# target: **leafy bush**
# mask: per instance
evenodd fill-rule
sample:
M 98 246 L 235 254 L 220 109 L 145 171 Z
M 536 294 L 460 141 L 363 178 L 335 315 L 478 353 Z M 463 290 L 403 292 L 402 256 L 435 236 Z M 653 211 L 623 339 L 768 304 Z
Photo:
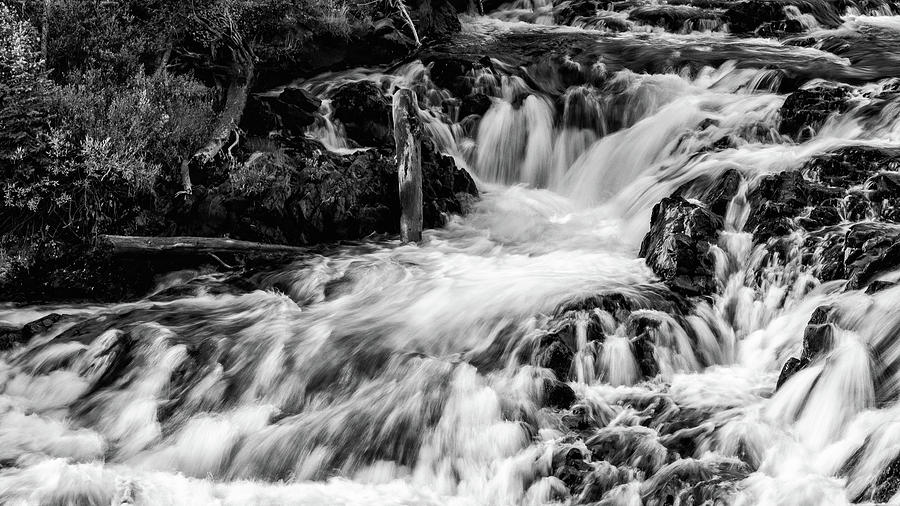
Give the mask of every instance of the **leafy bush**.
M 281 210 L 291 193 L 292 174 L 291 161 L 280 148 L 269 151 L 264 149 L 254 152 L 246 162 L 235 164 L 228 173 L 232 191 L 236 195 L 260 200 L 263 207 L 273 210 Z
M 43 76 L 36 31 L 26 23 L 17 19 L 7 7 L 0 5 L 0 83 L 0 119 L 4 120 L 0 134 L 0 160 L 3 179 L 0 183 L 0 206 L 4 220 L 0 221 L 0 233 L 17 232 L 21 234 L 54 233 L 63 228 L 82 241 L 120 224 L 132 215 L 140 199 L 151 198 L 157 186 L 177 179 L 177 165 L 206 138 L 214 118 L 212 91 L 192 79 L 162 72 L 149 76 L 140 71 L 121 85 L 110 81 L 102 70 L 91 70 L 77 75 L 66 85 L 55 85 Z

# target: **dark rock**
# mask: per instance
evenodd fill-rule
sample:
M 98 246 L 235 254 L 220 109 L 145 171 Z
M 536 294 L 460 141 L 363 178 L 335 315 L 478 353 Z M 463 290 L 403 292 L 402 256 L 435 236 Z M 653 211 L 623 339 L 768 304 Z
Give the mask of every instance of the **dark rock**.
M 457 9 L 450 0 L 413 0 L 408 4 L 412 11 L 413 21 L 417 28 L 420 37 L 426 40 L 444 39 L 462 30 L 458 16 Z
M 804 140 L 812 137 L 830 115 L 845 112 L 849 107 L 850 92 L 847 88 L 833 87 L 818 87 L 810 89 L 797 91 L 789 95 L 782 106 L 780 113 L 782 118 L 779 128 L 779 132 L 799 140 Z
M 484 69 L 492 70 L 492 65 L 489 58 L 467 57 L 461 56 L 432 55 L 423 60 L 429 67 L 429 75 L 432 82 L 439 87 L 446 89 L 453 95 L 457 97 L 466 97 L 471 93 L 474 83 L 474 72 Z
M 785 12 L 785 7 L 792 6 L 797 7 L 801 13 L 812 14 L 820 25 L 831 27 L 840 26 L 842 12 L 824 0 L 795 0 L 791 1 L 771 0 L 753 0 L 734 3 L 730 5 L 724 16 L 728 21 L 732 32 L 737 33 L 748 33 L 755 32 L 761 36 L 780 36 L 786 34 L 803 32 L 803 26 L 797 21 L 789 18 Z
M 0 325 L 0 351 L 5 351 L 10 349 L 20 343 L 24 342 L 24 339 L 22 335 L 22 329 L 18 327 L 6 325 Z
M 596 464 L 596 468 L 585 477 L 583 481 L 584 483 L 581 494 L 578 498 L 577 504 L 594 504 L 601 500 L 606 493 L 618 486 L 629 482 L 635 479 L 634 473 L 624 469 L 620 469 L 605 461 L 601 461 Z
M 877 275 L 900 265 L 900 226 L 873 222 L 856 223 L 849 229 L 845 238 L 845 249 L 844 262 L 848 283 L 848 289 L 862 288 Z
M 572 447 L 564 447 L 554 452 L 551 465 L 553 471 L 553 475 L 558 478 L 566 484 L 570 491 L 574 491 L 579 489 L 583 479 L 592 468 L 590 465 L 585 462 L 585 456 L 580 449 Z
M 652 213 L 650 230 L 642 242 L 640 254 L 655 273 L 673 290 L 689 295 L 707 295 L 715 293 L 716 287 L 714 259 L 709 247 L 717 241 L 719 229 L 722 225 L 721 220 L 710 211 L 679 197 L 667 197 L 655 206 Z
M 28 323 L 20 328 L 14 326 L 0 325 L 0 351 L 8 350 L 19 344 L 25 343 L 35 336 L 45 333 L 59 322 L 65 320 L 66 316 L 56 313 L 51 313 L 41 318 Z
M 746 226 L 753 234 L 755 242 L 763 243 L 771 238 L 783 236 L 794 230 L 793 220 L 801 214 L 807 206 L 819 205 L 835 197 L 840 193 L 812 183 L 804 178 L 798 171 L 786 171 L 781 173 L 768 175 L 762 178 L 757 185 L 748 195 L 748 200 L 751 210 Z
M 876 280 L 869 284 L 865 291 L 866 294 L 872 294 L 895 287 L 899 284 L 897 282 L 893 282 L 880 280 Z
M 743 179 L 739 171 L 732 169 L 728 169 L 714 179 L 703 177 L 694 180 L 681 186 L 676 192 L 677 195 L 698 200 L 703 203 L 712 211 L 719 216 L 724 218 L 727 212 L 728 205 L 737 193 Z
M 22 335 L 25 340 L 31 339 L 33 337 L 44 333 L 48 331 L 56 324 L 65 319 L 65 316 L 57 313 L 52 313 L 25 325 L 22 330 Z
M 393 138 L 390 101 L 375 84 L 369 81 L 358 81 L 343 85 L 337 89 L 332 97 L 333 116 L 343 124 L 349 138 L 364 146 L 392 146 Z
M 545 379 L 543 386 L 543 393 L 544 405 L 558 409 L 567 409 L 575 402 L 576 398 L 575 394 L 571 387 L 561 381 L 550 379 Z
M 284 129 L 295 134 L 302 134 L 305 128 L 314 122 L 321 103 L 319 99 L 303 89 L 299 88 L 288 87 L 276 96 L 262 95 L 252 95 L 248 101 L 241 123 L 241 128 L 250 134 L 264 136 L 275 130 Z
M 790 356 L 784 365 L 777 381 L 776 390 L 780 389 L 783 384 L 791 377 L 805 367 L 805 364 L 798 358 Z
M 822 324 L 818 325 L 810 324 L 805 328 L 803 342 L 803 346 L 800 361 L 809 363 L 817 358 L 826 354 L 834 347 L 835 341 L 833 324 Z
M 871 495 L 870 500 L 876 503 L 888 503 L 900 488 L 900 455 L 892 460 L 888 466 L 883 469 L 877 478 Z
M 538 350 L 535 356 L 535 365 L 552 370 L 558 380 L 566 380 L 568 376 L 574 354 L 570 347 L 563 342 L 557 335 L 550 334 L 541 339 Z
M 461 100 L 459 112 L 459 118 L 462 119 L 470 115 L 474 115 L 483 116 L 490 108 L 492 105 L 492 99 L 486 95 L 479 93 L 474 94 L 468 95 Z
M 392 149 L 368 149 L 344 155 L 331 152 L 315 141 L 300 137 L 271 137 L 272 141 L 282 147 L 279 156 L 262 159 L 260 169 L 272 182 L 257 188 L 243 189 L 228 183 L 216 188 L 196 188 L 189 207 L 178 210 L 173 219 L 178 226 L 173 235 L 228 236 L 236 239 L 291 244 L 308 244 L 359 239 L 375 233 L 393 234 L 399 231 L 400 206 L 396 167 Z M 422 149 L 424 226 L 431 228 L 443 226 L 448 215 L 464 213 L 478 192 L 469 174 L 456 166 L 452 158 L 436 153 L 432 145 L 426 142 Z
M 665 5 L 651 6 L 636 7 L 629 12 L 629 19 L 648 25 L 661 27 L 671 32 L 688 31 L 706 26 L 722 24 L 724 21 L 717 12 L 693 6 L 683 5 Z
M 832 186 L 840 186 L 846 188 L 852 185 L 861 184 L 871 177 L 883 171 L 895 171 L 900 170 L 900 150 L 878 148 L 869 146 L 847 146 L 812 158 L 804 165 L 802 172 L 812 178 Z
M 829 322 L 830 317 L 832 309 L 830 306 L 819 306 L 813 312 L 808 323 L 810 325 L 821 325 Z
M 792 357 L 787 360 L 779 376 L 776 386 L 777 391 L 788 379 L 814 362 L 826 356 L 835 346 L 834 324 L 826 323 L 831 308 L 823 305 L 814 311 L 809 323 L 805 329 L 801 353 L 799 358 Z

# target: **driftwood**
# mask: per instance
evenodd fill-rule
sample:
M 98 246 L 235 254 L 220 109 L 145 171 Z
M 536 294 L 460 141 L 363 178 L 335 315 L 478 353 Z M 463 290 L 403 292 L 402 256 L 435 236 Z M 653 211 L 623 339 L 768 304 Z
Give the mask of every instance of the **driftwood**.
M 308 250 L 294 246 L 253 242 L 220 238 L 179 236 L 175 237 L 164 237 L 101 235 L 100 239 L 101 243 L 111 248 L 113 254 L 145 254 L 168 253 L 191 254 L 212 254 L 223 253 L 257 255 L 276 254 L 299 254 Z
M 401 209 L 401 241 L 406 242 L 417 242 L 421 240 L 423 224 L 423 209 L 421 154 L 421 133 L 422 129 L 418 116 L 418 110 L 415 97 L 410 89 L 399 89 L 394 93 L 392 106 L 396 160 L 398 165 L 398 174 Z
M 196 15 L 194 17 L 199 24 L 212 33 L 219 33 L 231 55 L 230 81 L 226 95 L 225 105 L 207 143 L 191 156 L 182 162 L 181 173 L 183 191 L 189 195 L 192 190 L 190 172 L 191 166 L 200 166 L 212 160 L 223 148 L 233 134 L 237 135 L 237 128 L 243 114 L 255 76 L 255 57 L 238 30 L 236 25 L 230 14 L 226 12 L 224 33 L 218 30 L 208 21 Z

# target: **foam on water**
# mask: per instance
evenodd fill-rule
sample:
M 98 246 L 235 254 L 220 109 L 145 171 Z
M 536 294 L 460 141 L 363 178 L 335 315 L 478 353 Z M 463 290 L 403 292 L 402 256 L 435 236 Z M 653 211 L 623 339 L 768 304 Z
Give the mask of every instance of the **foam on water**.
M 747 191 L 763 173 L 795 169 L 812 156 L 851 143 L 884 146 L 897 141 L 897 107 L 885 107 L 872 119 L 864 93 L 848 113 L 830 120 L 813 138 L 798 145 L 778 134 L 778 76 L 730 63 L 692 73 L 644 74 L 593 69 L 604 81 L 570 87 L 557 101 L 514 74 L 469 76 L 493 104 L 474 128 L 467 128 L 448 105 L 454 97 L 432 84 L 422 63 L 412 63 L 391 74 L 361 69 L 321 76 L 301 84 L 324 99 L 320 121 L 307 132 L 337 152 L 350 148 L 340 124 L 332 119 L 328 98 L 341 83 L 367 78 L 388 93 L 403 85 L 416 90 L 423 121 L 440 150 L 452 155 L 478 178 L 483 196 L 470 213 L 426 234 L 420 246 L 385 242 L 335 248 L 327 255 L 309 254 L 278 270 L 253 273 L 256 291 L 163 298 L 181 278 L 173 275 L 152 298 L 127 304 L 0 308 L 0 321 L 19 325 L 51 312 L 71 314 L 70 319 L 0 358 L 0 504 L 220 504 L 543 504 L 591 500 L 620 505 L 654 503 L 674 483 L 703 482 L 702 497 L 737 504 L 845 504 L 869 493 L 875 480 L 896 458 L 900 442 L 897 407 L 900 315 L 895 309 L 900 287 L 873 294 L 842 292 L 841 282 L 820 284 L 790 250 L 786 258 L 770 255 L 742 229 L 748 218 Z M 646 307 L 631 314 L 656 324 L 637 337 L 609 311 L 573 309 L 573 367 L 563 375 L 578 399 L 570 413 L 546 408 L 549 370 L 532 366 L 529 357 L 565 305 L 603 292 L 645 299 L 662 290 L 642 260 L 636 257 L 654 203 L 700 175 L 712 179 L 730 168 L 744 177 L 716 247 L 718 295 L 697 303 L 684 318 Z M 834 308 L 835 346 L 774 390 L 779 370 L 802 349 L 804 330 L 814 309 L 825 304 Z M 573 498 L 562 477 L 550 475 L 560 451 L 576 448 L 590 457 L 592 487 Z M 517 2 L 506 14 L 547 23 L 549 2 Z M 658 376 L 643 382 L 638 346 L 652 347 Z M 567 438 L 570 416 L 593 428 L 580 443 Z M 482 20 L 466 29 L 524 30 L 520 24 Z M 216 275 L 198 273 L 200 284 L 218 282 Z M 605 336 L 602 344 L 588 337 L 597 328 Z

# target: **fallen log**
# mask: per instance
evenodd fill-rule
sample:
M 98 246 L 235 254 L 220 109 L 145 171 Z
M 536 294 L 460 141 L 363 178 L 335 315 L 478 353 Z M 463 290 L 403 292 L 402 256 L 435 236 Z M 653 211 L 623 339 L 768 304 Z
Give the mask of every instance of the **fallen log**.
M 183 236 L 165 237 L 106 235 L 100 235 L 100 242 L 109 247 L 113 254 L 144 254 L 167 253 L 190 254 L 210 254 L 225 253 L 255 255 L 278 254 L 297 254 L 307 252 L 307 248 L 285 245 L 261 243 L 221 238 Z

